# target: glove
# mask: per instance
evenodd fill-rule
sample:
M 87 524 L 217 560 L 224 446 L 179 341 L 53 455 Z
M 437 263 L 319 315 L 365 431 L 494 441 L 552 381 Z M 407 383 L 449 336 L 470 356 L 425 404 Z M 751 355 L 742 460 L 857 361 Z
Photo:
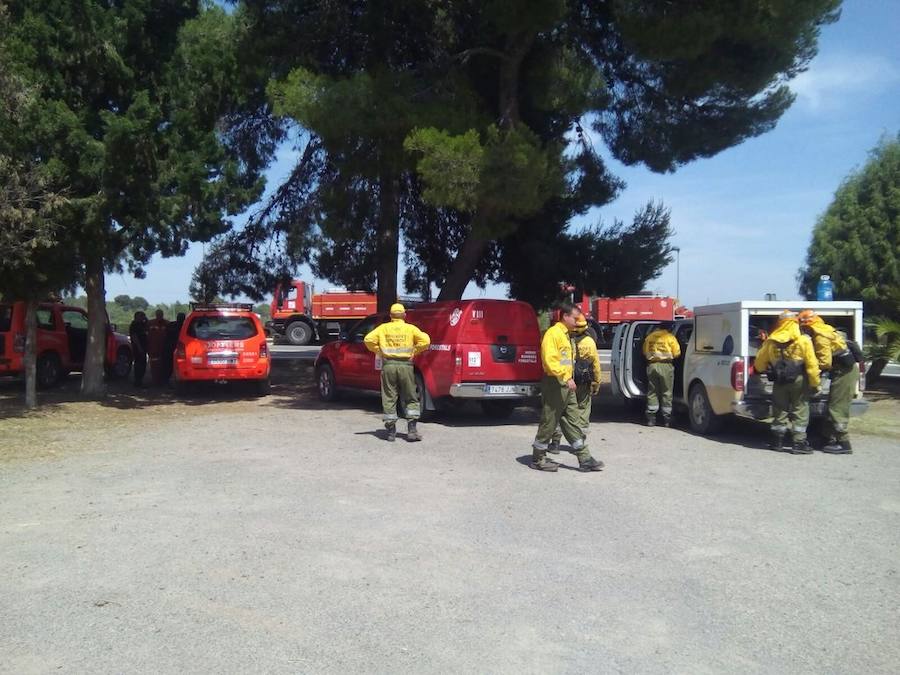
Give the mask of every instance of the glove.
M 592 382 L 590 386 L 590 391 L 592 396 L 596 396 L 599 392 L 600 388 L 600 383 L 598 382 Z

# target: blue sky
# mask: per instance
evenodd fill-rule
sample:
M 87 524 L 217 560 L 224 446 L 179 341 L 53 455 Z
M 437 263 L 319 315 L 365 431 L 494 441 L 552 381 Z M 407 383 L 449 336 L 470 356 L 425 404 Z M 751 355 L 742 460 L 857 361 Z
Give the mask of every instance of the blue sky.
M 869 152 L 884 135 L 896 135 L 900 126 L 900 0 L 845 0 L 841 20 L 822 31 L 819 53 L 808 70 L 791 83 L 798 98 L 773 131 L 717 155 L 683 167 L 673 174 L 657 175 L 639 167 L 627 167 L 609 159 L 613 172 L 627 182 L 627 188 L 614 203 L 588 215 L 579 225 L 617 219 L 630 221 L 634 211 L 650 199 L 661 200 L 671 209 L 675 245 L 680 247 L 680 287 L 682 299 L 687 306 L 761 297 L 771 291 L 780 299 L 799 298 L 795 276 L 803 261 L 815 221 L 826 208 L 844 176 L 865 162 Z M 194 245 L 184 259 L 154 259 L 142 281 L 127 275 L 107 275 L 107 293 L 110 298 L 121 293 L 144 296 L 153 303 L 187 299 L 191 273 L 202 256 L 202 245 Z M 677 267 L 674 263 L 648 285 L 648 290 L 675 295 Z M 272 182 L 289 170 L 293 156 L 289 150 L 282 151 L 269 176 Z M 466 295 L 505 297 L 505 287 L 489 287 L 485 292 L 471 285 Z M 317 287 L 330 288 L 329 282 L 317 281 Z M 299 275 L 310 278 L 309 269 L 301 269 Z

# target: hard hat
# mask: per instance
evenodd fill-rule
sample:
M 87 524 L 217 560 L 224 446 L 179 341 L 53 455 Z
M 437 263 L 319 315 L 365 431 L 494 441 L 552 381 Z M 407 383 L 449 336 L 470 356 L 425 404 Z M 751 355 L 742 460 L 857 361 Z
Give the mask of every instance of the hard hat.
M 812 310 L 807 309 L 800 312 L 798 316 L 799 321 L 801 325 L 807 325 L 813 322 L 813 320 L 817 317 L 816 313 Z
M 577 332 L 584 332 L 587 328 L 588 325 L 586 320 L 582 314 L 576 319 L 574 327 Z
M 404 306 L 399 303 L 393 303 L 390 308 L 390 313 L 393 317 L 393 315 L 405 315 L 406 311 Z

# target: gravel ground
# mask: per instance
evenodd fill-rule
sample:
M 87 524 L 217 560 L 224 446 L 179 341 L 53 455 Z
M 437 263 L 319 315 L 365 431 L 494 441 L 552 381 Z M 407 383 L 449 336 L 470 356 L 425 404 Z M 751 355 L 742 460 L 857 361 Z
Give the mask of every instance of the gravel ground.
M 104 434 L 56 438 L 54 455 L 19 457 L 0 464 L 0 668 L 3 672 L 198 673 L 494 672 L 893 673 L 900 671 L 900 455 L 897 440 L 860 436 L 854 456 L 794 456 L 763 451 L 764 436 L 756 425 L 738 425 L 722 438 L 702 439 L 681 430 L 645 429 L 622 417 L 618 408 L 600 412 L 590 434 L 595 453 L 608 464 L 603 473 L 539 473 L 526 467 L 537 416 L 526 408 L 498 426 L 473 413 L 457 413 L 423 426 L 425 442 L 388 444 L 372 432 L 379 427 L 376 401 L 356 398 L 328 410 L 303 396 L 274 396 L 259 402 L 232 401 L 220 405 L 141 407 L 141 429 L 127 423 L 131 410 L 110 409 L 118 422 Z

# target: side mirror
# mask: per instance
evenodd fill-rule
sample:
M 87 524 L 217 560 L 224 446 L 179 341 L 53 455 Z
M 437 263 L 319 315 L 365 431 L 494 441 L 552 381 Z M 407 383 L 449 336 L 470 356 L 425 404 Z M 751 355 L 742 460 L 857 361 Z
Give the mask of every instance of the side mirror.
M 118 329 L 117 324 L 113 323 L 109 324 L 109 329 L 113 332 L 117 332 Z

